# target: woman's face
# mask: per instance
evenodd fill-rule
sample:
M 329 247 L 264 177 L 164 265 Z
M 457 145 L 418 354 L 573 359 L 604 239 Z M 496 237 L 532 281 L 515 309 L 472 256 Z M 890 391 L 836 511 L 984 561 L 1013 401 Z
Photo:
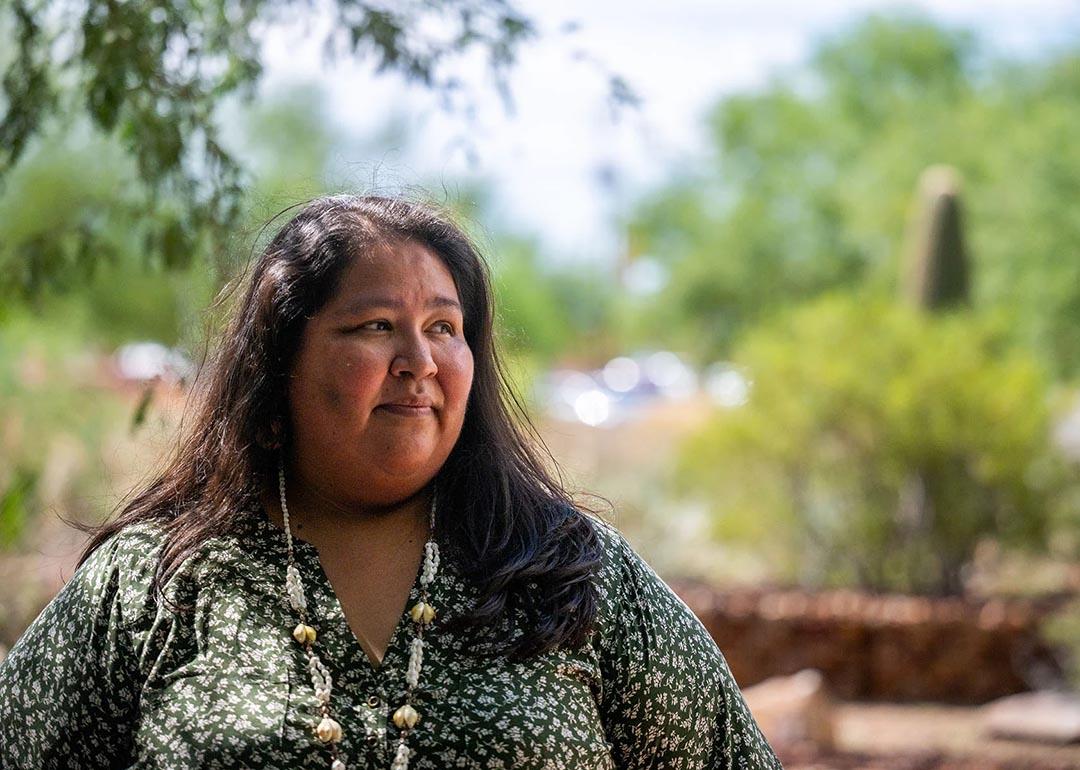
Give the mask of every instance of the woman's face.
M 288 391 L 293 442 L 291 458 L 305 485 L 321 496 L 341 504 L 388 505 L 408 498 L 428 483 L 444 463 L 460 435 L 473 376 L 473 356 L 463 334 L 463 312 L 452 276 L 442 261 L 427 248 L 413 241 L 383 246 L 353 260 L 343 274 L 334 297 L 306 324 L 291 372 Z

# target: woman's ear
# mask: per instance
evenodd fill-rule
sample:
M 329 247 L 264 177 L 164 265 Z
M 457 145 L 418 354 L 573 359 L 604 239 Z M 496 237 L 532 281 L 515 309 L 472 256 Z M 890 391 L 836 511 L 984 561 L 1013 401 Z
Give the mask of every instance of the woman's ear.
M 263 449 L 272 450 L 280 449 L 284 443 L 284 435 L 283 422 L 279 416 L 271 419 L 267 425 L 259 429 L 256 440 L 257 444 Z

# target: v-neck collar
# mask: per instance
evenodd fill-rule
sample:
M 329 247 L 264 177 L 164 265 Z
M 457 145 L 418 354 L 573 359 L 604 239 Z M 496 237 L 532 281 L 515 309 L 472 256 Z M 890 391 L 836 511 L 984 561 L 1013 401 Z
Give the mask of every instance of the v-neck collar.
M 326 573 L 315 545 L 293 534 L 293 551 L 305 590 L 308 606 L 309 619 L 318 631 L 330 653 L 330 662 L 337 663 L 335 677 L 347 681 L 354 678 L 381 680 L 394 677 L 403 678 L 408 661 L 406 651 L 409 646 L 410 609 L 420 598 L 420 578 L 423 568 L 422 559 L 413 579 L 405 605 L 400 615 L 380 664 L 375 666 L 350 626 L 336 592 Z M 250 512 L 254 526 L 253 534 L 257 540 L 267 543 L 277 554 L 275 561 L 284 562 L 287 551 L 287 543 L 284 530 L 271 520 L 260 503 Z M 428 590 L 433 603 L 439 606 L 432 585 Z M 282 576 L 280 596 L 284 597 L 284 581 Z M 395 686 L 397 682 L 386 682 Z
M 323 565 L 317 549 L 305 542 L 311 548 L 315 562 L 312 568 L 315 578 L 323 588 L 330 617 L 343 626 L 343 633 L 349 637 L 362 656 L 374 675 L 378 675 L 388 663 L 394 662 L 390 659 L 402 658 L 409 644 L 408 636 L 412 621 L 409 612 L 411 608 L 420 598 L 420 588 L 419 581 L 424 566 L 422 557 L 409 589 L 405 604 L 400 613 L 380 663 L 374 663 L 368 655 L 363 645 L 351 627 L 345 614 L 339 598 L 331 583 Z M 406 664 L 408 659 L 402 659 L 401 663 Z

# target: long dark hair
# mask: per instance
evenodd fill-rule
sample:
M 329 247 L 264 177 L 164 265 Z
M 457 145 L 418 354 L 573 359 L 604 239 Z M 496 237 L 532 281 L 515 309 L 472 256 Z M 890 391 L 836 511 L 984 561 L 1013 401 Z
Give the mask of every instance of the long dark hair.
M 121 529 L 139 522 L 160 522 L 166 534 L 152 585 L 157 595 L 183 562 L 212 537 L 228 535 L 242 512 L 253 510 L 263 490 L 274 489 L 278 444 L 288 441 L 286 381 L 306 322 L 332 297 L 345 267 L 357 256 L 381 244 L 411 241 L 422 244 L 444 261 L 455 282 L 464 310 L 464 335 L 474 356 L 474 377 L 460 437 L 434 482 L 439 506 L 454 515 L 438 517 L 438 534 L 458 553 L 465 576 L 479 588 L 479 600 L 469 614 L 450 623 L 458 629 L 502 628 L 500 651 L 518 660 L 561 646 L 583 644 L 596 620 L 596 591 L 591 578 L 600 563 L 600 544 L 590 514 L 559 482 L 556 467 L 508 382 L 497 353 L 493 333 L 494 306 L 487 267 L 473 243 L 452 218 L 433 205 L 398 197 L 332 196 L 311 201 L 280 230 L 257 258 L 217 346 L 199 374 L 189 407 L 191 419 L 163 470 L 125 504 L 118 517 L 93 530 L 82 560 Z M 524 633 L 513 634 L 512 617 L 524 618 Z

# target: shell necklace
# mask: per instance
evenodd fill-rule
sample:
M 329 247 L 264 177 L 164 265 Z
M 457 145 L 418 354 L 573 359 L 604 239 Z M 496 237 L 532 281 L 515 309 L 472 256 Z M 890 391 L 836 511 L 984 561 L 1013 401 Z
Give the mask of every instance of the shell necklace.
M 299 571 L 296 565 L 285 493 L 284 459 L 279 457 L 279 493 L 287 547 L 286 592 L 290 606 L 298 614 L 299 622 L 291 632 L 294 639 L 303 646 L 308 662 L 308 667 L 318 705 L 317 722 L 314 726 L 314 732 L 319 741 L 330 746 L 331 756 L 331 770 L 346 770 L 345 758 L 339 746 L 343 736 L 342 727 L 334 717 L 331 702 L 333 679 L 313 647 L 317 637 L 316 629 L 308 623 L 307 602 Z M 433 581 L 439 564 L 438 546 L 434 539 L 435 502 L 433 497 L 430 515 L 430 535 L 425 547 L 424 561 L 420 579 L 420 600 L 409 610 L 414 635 L 410 647 L 410 656 L 406 674 L 406 689 L 405 702 L 393 713 L 393 721 L 400 731 L 396 753 L 390 770 L 407 770 L 410 752 L 406 739 L 421 717 L 414 705 L 421 667 L 424 647 L 423 631 L 435 619 L 435 610 L 428 600 L 428 588 Z

